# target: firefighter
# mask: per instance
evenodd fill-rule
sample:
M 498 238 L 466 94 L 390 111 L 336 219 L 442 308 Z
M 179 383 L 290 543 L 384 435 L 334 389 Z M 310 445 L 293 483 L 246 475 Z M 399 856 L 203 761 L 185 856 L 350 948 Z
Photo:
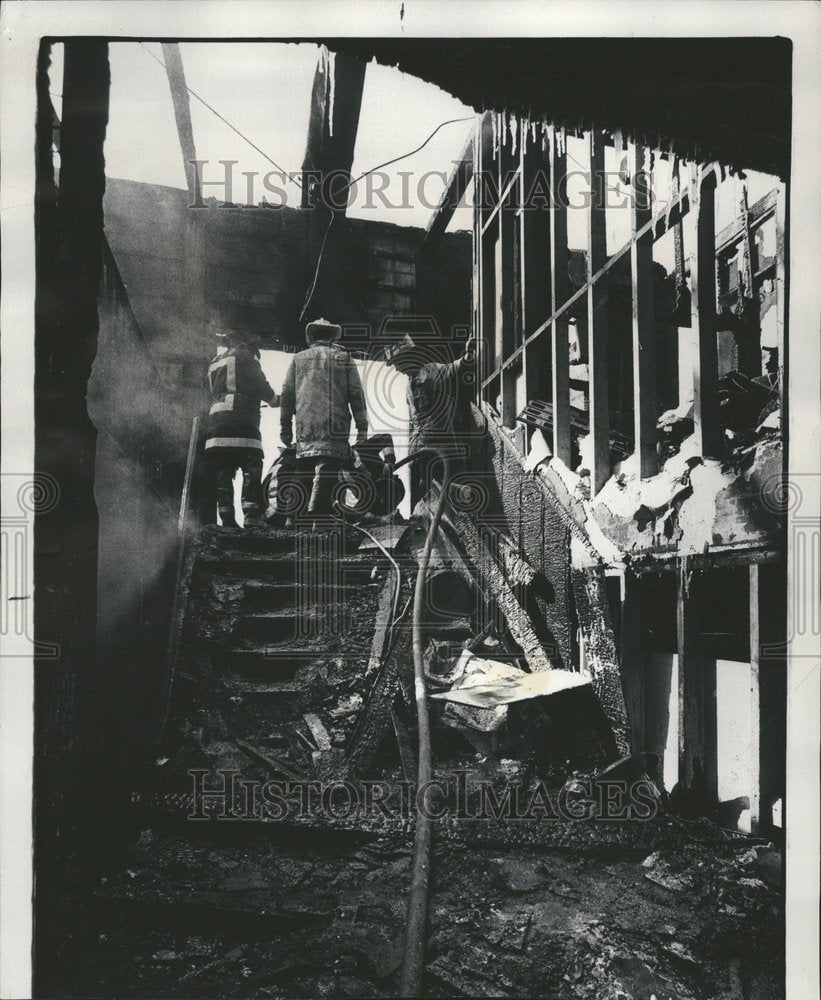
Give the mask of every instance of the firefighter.
M 306 326 L 307 349 L 296 355 L 286 373 L 281 402 L 281 439 L 286 448 L 294 443 L 294 417 L 296 425 L 296 452 L 299 474 L 308 476 L 311 484 L 307 508 L 308 517 L 314 524 L 332 513 L 333 494 L 342 467 L 350 458 L 350 428 L 352 415 L 356 427 L 358 444 L 367 440 L 368 422 L 364 393 L 359 374 L 352 358 L 338 343 L 342 327 L 319 318 Z
M 206 452 L 216 486 L 218 510 L 223 528 L 237 528 L 234 506 L 233 478 L 238 468 L 242 471 L 242 509 L 246 524 L 260 523 L 262 514 L 261 484 L 263 453 L 260 430 L 260 403 L 275 407 L 280 404 L 280 397 L 271 387 L 261 369 L 258 348 L 251 338 L 234 331 L 217 333 L 218 349 L 208 368 L 208 383 L 212 401 L 207 421 Z
M 424 345 L 417 345 L 406 333 L 399 342 L 386 348 L 383 357 L 385 362 L 408 377 L 407 400 L 410 418 L 408 453 L 413 454 L 428 447 L 435 447 L 457 455 L 457 443 L 469 430 L 470 421 L 466 405 L 470 383 L 475 377 L 476 341 L 473 336 L 467 340 L 462 356 L 449 364 L 431 360 L 429 352 Z M 413 474 L 412 504 L 418 500 L 431 476 L 437 476 L 438 462 L 420 460 Z

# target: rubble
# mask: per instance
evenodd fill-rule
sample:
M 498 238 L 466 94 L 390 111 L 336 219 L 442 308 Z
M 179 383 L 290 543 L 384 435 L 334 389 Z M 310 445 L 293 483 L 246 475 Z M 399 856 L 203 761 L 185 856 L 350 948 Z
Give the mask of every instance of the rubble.
M 776 938 L 782 917 L 779 893 L 756 876 L 749 854 L 766 857 L 773 853 L 766 845 L 747 846 L 745 839 L 704 839 L 710 828 L 693 822 L 692 834 L 703 839 L 658 850 L 652 866 L 643 867 L 643 857 L 595 856 L 525 848 L 465 847 L 440 839 L 435 860 L 437 883 L 432 897 L 425 995 L 557 996 L 571 1000 L 657 996 L 709 1000 L 728 992 L 739 965 L 764 996 L 783 996 Z M 229 844 L 207 849 L 201 835 L 183 855 L 173 832 L 157 832 L 141 850 L 134 880 L 112 869 L 108 882 L 82 914 L 106 913 L 107 943 L 88 959 L 110 994 L 166 995 L 174 989 L 196 991 L 208 975 L 209 993 L 226 996 L 252 988 L 257 996 L 383 996 L 395 993 L 405 901 L 396 887 L 408 878 L 409 847 L 389 838 L 373 839 L 365 846 L 354 842 Z M 646 878 L 648 873 L 665 866 L 687 880 L 686 888 L 672 889 Z M 172 961 L 133 961 L 133 954 L 166 952 L 179 956 Z M 730 890 L 737 874 L 753 884 Z M 235 872 L 242 872 L 248 888 L 238 891 Z

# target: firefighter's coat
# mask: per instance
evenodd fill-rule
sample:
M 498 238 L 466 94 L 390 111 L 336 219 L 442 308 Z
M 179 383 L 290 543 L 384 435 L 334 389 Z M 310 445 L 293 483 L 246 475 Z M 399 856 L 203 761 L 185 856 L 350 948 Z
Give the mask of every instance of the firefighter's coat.
M 230 451 L 257 452 L 261 459 L 263 451 L 260 430 L 260 403 L 264 402 L 271 406 L 277 406 L 280 400 L 263 373 L 256 353 L 242 346 L 221 347 L 209 365 L 208 380 L 212 400 L 207 423 L 206 451 L 210 453 Z
M 296 450 L 297 458 L 332 457 L 344 460 L 349 457 L 351 415 L 360 435 L 367 434 L 368 422 L 364 391 L 354 361 L 344 349 L 334 344 L 316 343 L 294 357 L 286 374 L 281 399 L 281 419 L 284 442 L 289 442 L 295 417 Z

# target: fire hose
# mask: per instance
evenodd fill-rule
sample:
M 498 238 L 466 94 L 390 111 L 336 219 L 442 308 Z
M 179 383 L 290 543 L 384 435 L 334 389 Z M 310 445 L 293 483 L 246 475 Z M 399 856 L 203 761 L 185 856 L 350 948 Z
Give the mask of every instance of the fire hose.
M 443 464 L 442 489 L 427 534 L 416 577 L 412 622 L 412 635 L 415 699 L 417 714 L 418 744 L 417 795 L 428 795 L 432 771 L 431 739 L 422 642 L 422 619 L 427 573 L 433 547 L 446 502 L 451 473 L 449 457 L 443 449 L 427 448 L 411 455 L 396 464 L 395 469 L 420 458 L 437 457 Z M 419 996 L 424 962 L 428 903 L 432 830 L 431 810 L 417 808 L 414 845 L 400 978 L 399 997 Z

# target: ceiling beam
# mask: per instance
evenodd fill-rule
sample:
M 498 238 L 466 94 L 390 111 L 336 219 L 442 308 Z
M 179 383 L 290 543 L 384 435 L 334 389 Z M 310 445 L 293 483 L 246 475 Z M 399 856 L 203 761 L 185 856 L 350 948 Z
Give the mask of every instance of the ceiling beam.
M 173 104 L 178 136 L 182 153 L 185 174 L 192 205 L 197 203 L 197 179 L 196 168 L 192 163 L 196 157 L 188 92 L 180 49 L 178 43 L 162 43 L 162 50 Z
M 347 205 L 347 189 L 350 182 L 360 114 L 366 67 L 364 62 L 338 53 L 332 57 L 323 45 L 318 60 L 313 83 L 306 149 L 302 165 L 303 179 L 303 207 L 315 206 L 321 202 L 344 216 Z
M 433 248 L 440 240 L 447 228 L 473 176 L 473 148 L 475 133 L 475 127 L 468 137 L 459 158 L 455 163 L 442 198 L 429 221 L 421 249 L 425 250 Z

